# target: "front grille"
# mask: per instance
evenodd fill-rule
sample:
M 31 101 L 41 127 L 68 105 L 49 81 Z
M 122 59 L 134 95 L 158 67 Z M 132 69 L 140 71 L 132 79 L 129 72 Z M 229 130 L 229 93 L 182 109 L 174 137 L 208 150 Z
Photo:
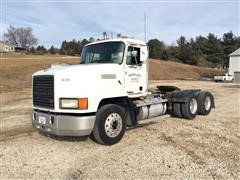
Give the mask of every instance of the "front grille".
M 33 79 L 33 105 L 36 106 L 41 107 L 54 109 L 54 76 L 50 75 L 42 75 L 40 76 L 34 76 Z

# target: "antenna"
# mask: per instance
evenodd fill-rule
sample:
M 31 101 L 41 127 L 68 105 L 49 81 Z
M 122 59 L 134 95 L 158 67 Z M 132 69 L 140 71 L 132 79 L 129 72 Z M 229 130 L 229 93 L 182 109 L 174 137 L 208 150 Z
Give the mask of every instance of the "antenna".
M 105 32 L 103 32 L 103 38 L 106 39 L 107 39 L 107 33 Z
M 146 42 L 146 13 L 144 13 L 144 34 L 145 44 Z

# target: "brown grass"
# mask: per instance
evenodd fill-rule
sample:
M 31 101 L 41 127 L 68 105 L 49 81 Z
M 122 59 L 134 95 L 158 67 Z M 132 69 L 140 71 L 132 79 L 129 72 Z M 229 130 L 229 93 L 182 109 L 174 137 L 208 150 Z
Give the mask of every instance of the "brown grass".
M 192 79 L 197 80 L 201 78 L 201 77 L 205 77 L 212 78 L 213 76 L 218 74 L 222 72 L 221 71 L 216 69 L 206 68 L 188 65 L 180 63 L 168 61 L 158 60 L 150 59 L 150 63 L 149 68 L 150 70 L 149 79 L 154 80 L 171 80 Z
M 52 65 L 50 64 L 61 63 L 65 63 L 74 64 L 78 63 L 79 59 L 78 57 L 73 57 L 75 58 L 65 56 L 35 55 L 19 55 L 13 54 L 11 55 L 7 54 L 3 54 L 5 55 L 1 55 L 1 65 L 0 70 L 1 92 L 12 91 L 19 90 L 31 86 L 31 82 L 32 74 L 37 71 L 46 67 L 50 67 Z
M 0 75 L 1 87 L 0 85 L 1 92 L 13 91 L 23 89 L 31 86 L 31 78 L 33 73 L 37 71 L 46 67 L 50 67 L 52 63 L 53 64 L 58 63 L 62 63 L 77 64 L 79 61 L 79 57 L 74 57 L 54 55 L 55 56 L 47 55 L 31 55 L 9 54 L 1 54 L 0 61 L 1 59 L 0 70 Z M 192 66 L 174 62 L 157 60 L 151 59 L 150 62 L 150 70 L 149 79 L 154 80 L 160 80 L 167 79 L 165 80 L 180 79 L 188 79 L 186 78 L 194 79 L 198 79 L 202 76 L 207 77 L 211 77 L 220 72 L 217 70 L 207 68 L 203 68 Z

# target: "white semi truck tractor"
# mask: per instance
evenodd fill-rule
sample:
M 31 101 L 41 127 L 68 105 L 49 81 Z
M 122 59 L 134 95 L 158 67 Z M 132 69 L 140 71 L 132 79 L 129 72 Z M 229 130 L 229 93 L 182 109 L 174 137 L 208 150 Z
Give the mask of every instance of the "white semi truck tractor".
M 33 100 L 32 125 L 39 131 L 45 134 L 50 134 L 58 136 L 89 136 L 98 143 L 107 145 L 111 145 L 119 142 L 122 138 L 127 127 L 135 127 L 140 121 L 168 114 L 172 116 L 189 120 L 193 119 L 198 115 L 208 115 L 214 106 L 215 108 L 213 95 L 209 92 L 198 89 L 182 90 L 174 86 L 158 86 L 154 89 L 148 90 L 148 50 L 147 46 L 143 41 L 127 38 L 120 38 L 118 39 L 106 39 L 87 44 L 83 49 L 81 54 L 80 63 L 76 65 L 55 65 L 50 68 L 41 70 L 33 74 L 32 78 Z

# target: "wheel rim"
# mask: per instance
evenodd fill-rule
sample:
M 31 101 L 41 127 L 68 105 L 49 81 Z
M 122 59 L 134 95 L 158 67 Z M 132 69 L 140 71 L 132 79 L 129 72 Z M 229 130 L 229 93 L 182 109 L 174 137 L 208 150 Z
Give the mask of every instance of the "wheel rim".
M 197 112 L 197 105 L 198 107 L 196 98 L 192 98 L 190 101 L 190 105 L 189 109 L 190 107 L 190 111 L 193 115 L 194 114 Z
M 122 129 L 122 119 L 120 115 L 116 113 L 114 113 L 110 114 L 106 119 L 105 124 L 105 131 L 108 136 L 112 138 L 116 137 L 117 136 L 118 136 Z
M 205 101 L 204 99 L 204 104 L 205 110 L 207 110 L 208 111 L 211 107 L 211 100 L 209 96 L 206 96 Z

